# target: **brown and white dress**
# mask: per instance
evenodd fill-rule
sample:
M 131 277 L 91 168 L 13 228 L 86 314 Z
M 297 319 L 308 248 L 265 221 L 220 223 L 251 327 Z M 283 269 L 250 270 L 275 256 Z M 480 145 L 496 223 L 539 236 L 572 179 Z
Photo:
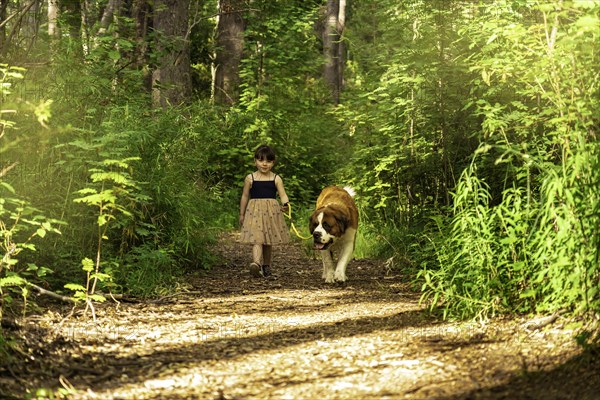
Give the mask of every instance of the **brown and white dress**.
M 276 245 L 290 242 L 289 228 L 286 224 L 280 204 L 276 198 L 277 192 L 275 181 L 277 175 L 271 180 L 267 181 L 255 180 L 252 173 L 252 185 L 250 189 L 250 199 L 246 207 L 245 215 L 243 225 L 241 229 L 240 242 L 250 244 Z

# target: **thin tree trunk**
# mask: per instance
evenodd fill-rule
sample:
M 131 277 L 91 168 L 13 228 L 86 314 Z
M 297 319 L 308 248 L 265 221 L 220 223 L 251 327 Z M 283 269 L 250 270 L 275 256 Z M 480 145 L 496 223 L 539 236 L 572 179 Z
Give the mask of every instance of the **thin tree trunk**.
M 217 51 L 215 57 L 215 62 L 213 68 L 213 80 L 214 102 L 220 104 L 234 104 L 239 98 L 239 68 L 243 52 L 245 22 L 241 13 L 242 8 L 244 4 L 242 0 L 219 0 L 219 14 L 218 18 L 216 43 Z
M 345 28 L 346 12 L 346 0 L 339 0 L 338 18 L 337 25 L 338 46 L 337 61 L 336 65 L 337 69 L 337 93 L 338 95 L 336 104 L 339 103 L 339 97 L 343 89 L 344 83 L 345 54 L 346 48 L 343 40 L 342 40 Z
M 133 0 L 131 7 L 131 17 L 135 23 L 136 61 L 136 65 L 141 64 L 145 60 L 148 49 L 148 46 L 146 41 L 149 28 L 151 25 L 151 21 L 149 18 L 151 11 L 151 6 L 147 0 Z
M 34 3 L 30 11 L 26 15 L 26 36 L 28 39 L 28 44 L 26 48 L 25 54 L 30 54 L 31 50 L 35 44 L 42 25 L 46 20 L 47 16 L 46 11 L 43 0 L 38 0 L 34 2 Z
M 323 34 L 323 49 L 325 61 L 324 74 L 324 79 L 331 89 L 333 100 L 335 104 L 339 104 L 341 91 L 343 82 L 343 58 L 344 48 L 341 42 L 342 33 L 345 26 L 345 18 L 346 0 L 328 0 L 327 5 L 325 28 Z
M 136 45 L 133 57 L 133 67 L 140 69 L 145 65 L 147 65 L 147 61 L 149 48 L 147 37 L 149 31 L 153 28 L 152 22 L 152 7 L 149 1 L 145 0 L 133 0 L 131 7 L 131 16 L 135 24 L 135 41 Z M 144 88 L 151 92 L 152 80 L 152 74 L 150 73 L 144 72 L 143 76 Z
M 90 13 L 91 7 L 90 0 L 83 0 L 81 3 L 81 29 L 82 49 L 84 55 L 88 55 L 90 50 L 91 42 L 91 37 L 90 39 L 91 31 L 91 20 Z
M 0 55 L 5 55 L 7 46 L 6 33 L 6 26 L 4 23 L 7 17 L 7 9 L 9 0 L 0 0 L 0 22 L 2 22 L 0 25 Z
M 52 38 L 58 38 L 60 35 L 60 33 L 57 21 L 59 13 L 58 0 L 48 0 L 47 16 L 48 18 L 48 35 Z
M 115 14 L 120 6 L 120 0 L 109 0 L 109 1 L 105 9 L 102 17 L 100 22 L 100 26 L 98 32 L 98 36 L 105 34 L 112 21 Z
M 5 40 L 5 45 L 2 50 L 4 56 L 7 52 L 8 48 L 12 42 L 14 36 L 18 35 L 21 32 L 23 21 L 29 11 L 37 4 L 38 0 L 33 0 L 25 5 L 15 13 L 11 15 L 6 17 L 6 19 L 0 22 L 0 26 L 4 27 L 9 20 L 15 19 L 14 25 L 11 30 L 8 36 Z

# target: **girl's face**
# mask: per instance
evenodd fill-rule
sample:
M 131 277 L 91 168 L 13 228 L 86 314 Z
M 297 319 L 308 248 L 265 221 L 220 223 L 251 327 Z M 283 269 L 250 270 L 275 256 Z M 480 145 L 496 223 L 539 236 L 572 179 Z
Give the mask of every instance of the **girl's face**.
M 265 158 L 261 159 L 255 159 L 255 164 L 258 170 L 262 173 L 266 173 L 270 172 L 274 165 L 274 160 L 270 161 Z

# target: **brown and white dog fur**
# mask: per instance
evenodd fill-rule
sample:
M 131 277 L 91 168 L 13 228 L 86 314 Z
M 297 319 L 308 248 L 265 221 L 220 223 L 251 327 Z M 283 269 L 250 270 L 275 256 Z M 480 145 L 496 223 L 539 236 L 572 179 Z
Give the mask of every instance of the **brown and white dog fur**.
M 353 255 L 358 224 L 358 210 L 353 198 L 355 192 L 349 187 L 342 188 L 335 186 L 330 186 L 323 189 L 316 202 L 316 208 L 310 217 L 309 228 L 312 235 L 315 249 L 320 251 L 323 264 L 323 271 L 322 278 L 328 283 L 346 281 L 346 268 Z M 337 263 L 334 270 L 333 249 L 338 255 Z

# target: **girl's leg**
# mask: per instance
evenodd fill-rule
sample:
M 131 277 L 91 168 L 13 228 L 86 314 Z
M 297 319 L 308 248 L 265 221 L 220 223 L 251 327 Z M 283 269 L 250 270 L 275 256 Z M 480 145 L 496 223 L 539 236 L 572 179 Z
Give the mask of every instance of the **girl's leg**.
M 261 244 L 254 244 L 252 250 L 252 254 L 253 262 L 249 265 L 250 274 L 255 277 L 259 277 L 264 276 L 264 273 L 262 267 L 263 252 L 263 248 Z
M 262 246 L 263 258 L 263 276 L 266 277 L 270 277 L 272 273 L 271 272 L 271 267 L 270 267 L 272 259 L 272 246 L 270 245 L 264 245 Z
M 270 245 L 262 245 L 263 265 L 271 265 L 272 257 L 272 246 Z
M 253 244 L 252 254 L 253 262 L 259 265 L 263 265 L 263 245 L 259 244 L 255 244 L 254 246 Z

